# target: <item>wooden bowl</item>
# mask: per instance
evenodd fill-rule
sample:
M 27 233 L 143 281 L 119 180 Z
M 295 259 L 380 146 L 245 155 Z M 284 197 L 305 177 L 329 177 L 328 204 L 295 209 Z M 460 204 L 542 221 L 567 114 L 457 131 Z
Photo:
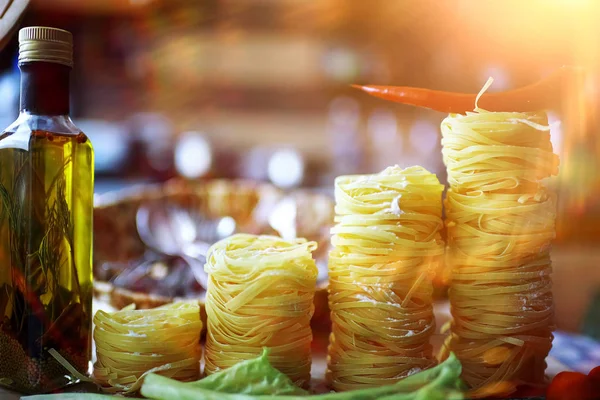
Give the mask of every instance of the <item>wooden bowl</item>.
M 286 193 L 269 184 L 238 180 L 213 180 L 193 182 L 175 180 L 159 185 L 146 185 L 98 196 L 95 201 L 94 220 L 94 259 L 95 295 L 118 309 L 133 303 L 140 309 L 156 307 L 178 299 L 115 286 L 110 281 L 118 271 L 106 269 L 106 265 L 121 265 L 125 268 L 143 257 L 147 249 L 137 233 L 136 214 L 141 204 L 168 203 L 198 211 L 210 218 L 229 216 L 235 220 L 239 231 L 258 234 L 277 234 L 278 215 L 277 210 L 292 205 L 295 209 L 295 217 L 287 228 L 296 236 L 316 241 L 319 245 L 315 255 L 321 271 L 326 273 L 327 256 L 329 248 L 329 232 L 333 223 L 334 209 L 333 199 L 325 195 L 302 189 Z M 320 273 L 319 292 L 316 297 L 315 319 L 318 326 L 329 326 L 329 316 L 326 293 L 326 275 Z M 202 303 L 203 299 L 201 295 L 198 300 Z

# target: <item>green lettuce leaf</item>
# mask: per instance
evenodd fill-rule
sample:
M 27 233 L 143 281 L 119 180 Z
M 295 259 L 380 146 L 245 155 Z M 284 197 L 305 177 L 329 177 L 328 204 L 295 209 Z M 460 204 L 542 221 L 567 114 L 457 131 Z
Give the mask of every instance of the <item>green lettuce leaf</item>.
M 269 350 L 264 348 L 262 354 L 257 358 L 240 362 L 230 368 L 221 371 L 194 382 L 188 383 L 188 385 L 198 388 L 211 390 L 215 392 L 244 394 L 251 395 L 307 395 L 308 392 L 298 387 L 285 375 L 272 366 L 268 359 Z
M 460 379 L 461 364 L 452 353 L 449 358 L 437 366 L 410 376 L 395 384 L 379 387 L 339 393 L 331 393 L 306 397 L 295 395 L 259 395 L 244 393 L 219 392 L 206 387 L 200 387 L 195 383 L 183 383 L 155 374 L 148 375 L 145 379 L 141 392 L 145 397 L 156 400 L 459 400 L 464 398 L 460 389 L 462 383 Z M 230 370 L 224 370 L 224 375 Z M 255 376 L 251 381 L 256 381 Z

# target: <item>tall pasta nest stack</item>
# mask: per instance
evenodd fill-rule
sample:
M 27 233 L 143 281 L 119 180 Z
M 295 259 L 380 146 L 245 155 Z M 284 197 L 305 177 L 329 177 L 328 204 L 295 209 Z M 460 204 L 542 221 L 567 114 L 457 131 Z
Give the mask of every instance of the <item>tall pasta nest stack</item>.
M 478 109 L 465 115 L 450 115 L 441 124 L 443 152 L 450 186 L 446 198 L 448 244 L 447 261 L 453 271 L 449 295 L 453 318 L 451 333 L 443 352 L 453 351 L 462 363 L 462 378 L 472 390 L 470 397 L 510 394 L 521 384 L 542 385 L 545 381 L 545 360 L 551 347 L 553 324 L 553 308 L 550 249 L 555 233 L 556 197 L 545 185 L 545 179 L 557 174 L 559 159 L 553 152 L 546 116 L 542 113 L 492 112 Z
M 395 166 L 373 175 L 343 176 L 337 178 L 335 183 L 336 213 L 335 219 L 336 225 L 332 230 L 332 243 L 335 247 L 330 254 L 329 272 L 330 276 L 329 302 L 332 313 L 332 331 L 328 355 L 328 380 L 336 391 L 341 391 L 380 386 L 393 383 L 433 364 L 432 348 L 429 340 L 435 329 L 432 278 L 438 270 L 444 250 L 444 244 L 440 232 L 443 225 L 441 196 L 443 188 L 435 175 L 420 167 L 410 167 L 405 169 Z

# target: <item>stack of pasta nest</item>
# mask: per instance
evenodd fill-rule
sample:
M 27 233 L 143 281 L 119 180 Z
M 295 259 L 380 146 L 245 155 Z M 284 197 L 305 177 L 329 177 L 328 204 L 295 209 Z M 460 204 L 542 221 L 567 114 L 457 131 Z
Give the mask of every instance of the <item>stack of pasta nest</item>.
M 316 243 L 300 239 L 285 240 L 278 237 L 265 235 L 236 234 L 213 245 L 208 252 L 205 270 L 210 275 L 206 299 L 207 327 L 205 373 L 210 374 L 232 366 L 240 361 L 257 357 L 262 353 L 264 347 L 270 348 L 269 360 L 275 368 L 284 373 L 299 386 L 308 386 L 310 379 L 312 333 L 310 323 L 314 310 L 313 298 L 315 293 L 317 277 L 317 268 L 311 253 L 316 249 Z
M 444 252 L 440 231 L 443 225 L 441 196 L 443 189 L 435 175 L 420 167 L 400 168 L 396 166 L 388 168 L 376 175 L 342 176 L 335 180 L 336 216 L 332 239 L 333 249 L 330 254 L 329 271 L 329 302 L 331 310 L 332 326 L 328 356 L 327 379 L 336 391 L 379 386 L 392 383 L 428 367 L 434 363 L 429 339 L 435 328 L 432 304 L 432 276 Z
M 555 234 L 555 197 L 540 181 L 558 172 L 558 157 L 553 153 L 546 116 L 538 113 L 492 112 L 477 109 L 474 113 L 448 116 L 441 125 L 444 162 L 447 167 L 450 188 L 447 194 L 446 204 L 449 250 L 448 257 L 452 270 L 450 297 L 453 319 L 447 351 L 454 351 L 462 362 L 464 380 L 473 390 L 473 396 L 485 396 L 492 393 L 512 392 L 519 383 L 543 384 L 546 357 L 551 347 L 553 323 L 553 306 L 551 283 L 550 243 Z
M 184 381 L 199 379 L 201 352 L 199 340 L 202 327 L 198 302 L 180 302 L 166 305 L 150 310 L 136 310 L 131 306 L 113 313 L 98 311 L 94 318 L 94 338 L 96 345 L 97 360 L 94 366 L 94 377 L 96 382 L 102 386 L 105 392 L 130 394 L 138 391 L 142 384 L 144 376 L 150 373 L 158 373 L 165 376 Z

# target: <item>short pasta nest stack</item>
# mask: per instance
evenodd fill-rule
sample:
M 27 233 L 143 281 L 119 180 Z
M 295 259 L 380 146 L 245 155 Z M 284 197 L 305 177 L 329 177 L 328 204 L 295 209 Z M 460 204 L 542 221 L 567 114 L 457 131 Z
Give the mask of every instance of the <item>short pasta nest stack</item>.
M 94 378 L 103 388 L 104 392 L 132 394 L 138 391 L 143 383 L 143 377 L 150 373 L 157 373 L 177 380 L 188 381 L 198 379 L 200 372 L 201 347 L 199 341 L 202 328 L 199 304 L 195 302 L 179 302 L 148 310 L 136 310 L 131 307 L 112 313 L 98 311 L 94 318 L 94 337 L 96 345 L 97 360 L 94 366 Z
M 429 340 L 436 327 L 432 307 L 432 277 L 444 252 L 444 245 L 439 232 L 443 226 L 441 196 L 443 189 L 435 175 L 420 167 L 401 168 L 394 166 L 374 175 L 342 176 L 335 180 L 336 217 L 332 235 L 333 249 L 330 254 L 329 269 L 329 299 L 332 321 L 332 330 L 328 355 L 327 379 L 335 390 L 342 391 L 390 384 L 434 364 Z
M 307 386 L 310 380 L 312 331 L 309 323 L 314 312 L 313 300 L 316 287 L 317 269 L 312 253 L 316 248 L 316 243 L 300 239 L 288 241 L 275 236 L 259 236 L 247 234 L 236 234 L 213 245 L 208 252 L 205 269 L 209 276 L 209 281 L 206 299 L 207 329 L 205 372 L 210 374 L 232 366 L 240 361 L 257 357 L 262 353 L 263 346 L 270 348 L 269 359 L 273 366 L 290 377 L 298 386 Z
M 447 351 L 454 351 L 462 363 L 464 381 L 473 388 L 473 397 L 512 392 L 519 383 L 543 384 L 546 357 L 551 347 L 553 324 L 553 304 L 551 286 L 550 244 L 555 235 L 555 196 L 540 183 L 541 179 L 558 174 L 558 158 L 552 151 L 546 116 L 538 113 L 492 112 L 478 111 L 464 115 L 450 115 L 441 124 L 444 163 L 447 167 L 450 189 L 447 194 L 446 205 L 449 250 L 448 259 L 452 269 L 452 280 L 449 293 L 453 318 Z

